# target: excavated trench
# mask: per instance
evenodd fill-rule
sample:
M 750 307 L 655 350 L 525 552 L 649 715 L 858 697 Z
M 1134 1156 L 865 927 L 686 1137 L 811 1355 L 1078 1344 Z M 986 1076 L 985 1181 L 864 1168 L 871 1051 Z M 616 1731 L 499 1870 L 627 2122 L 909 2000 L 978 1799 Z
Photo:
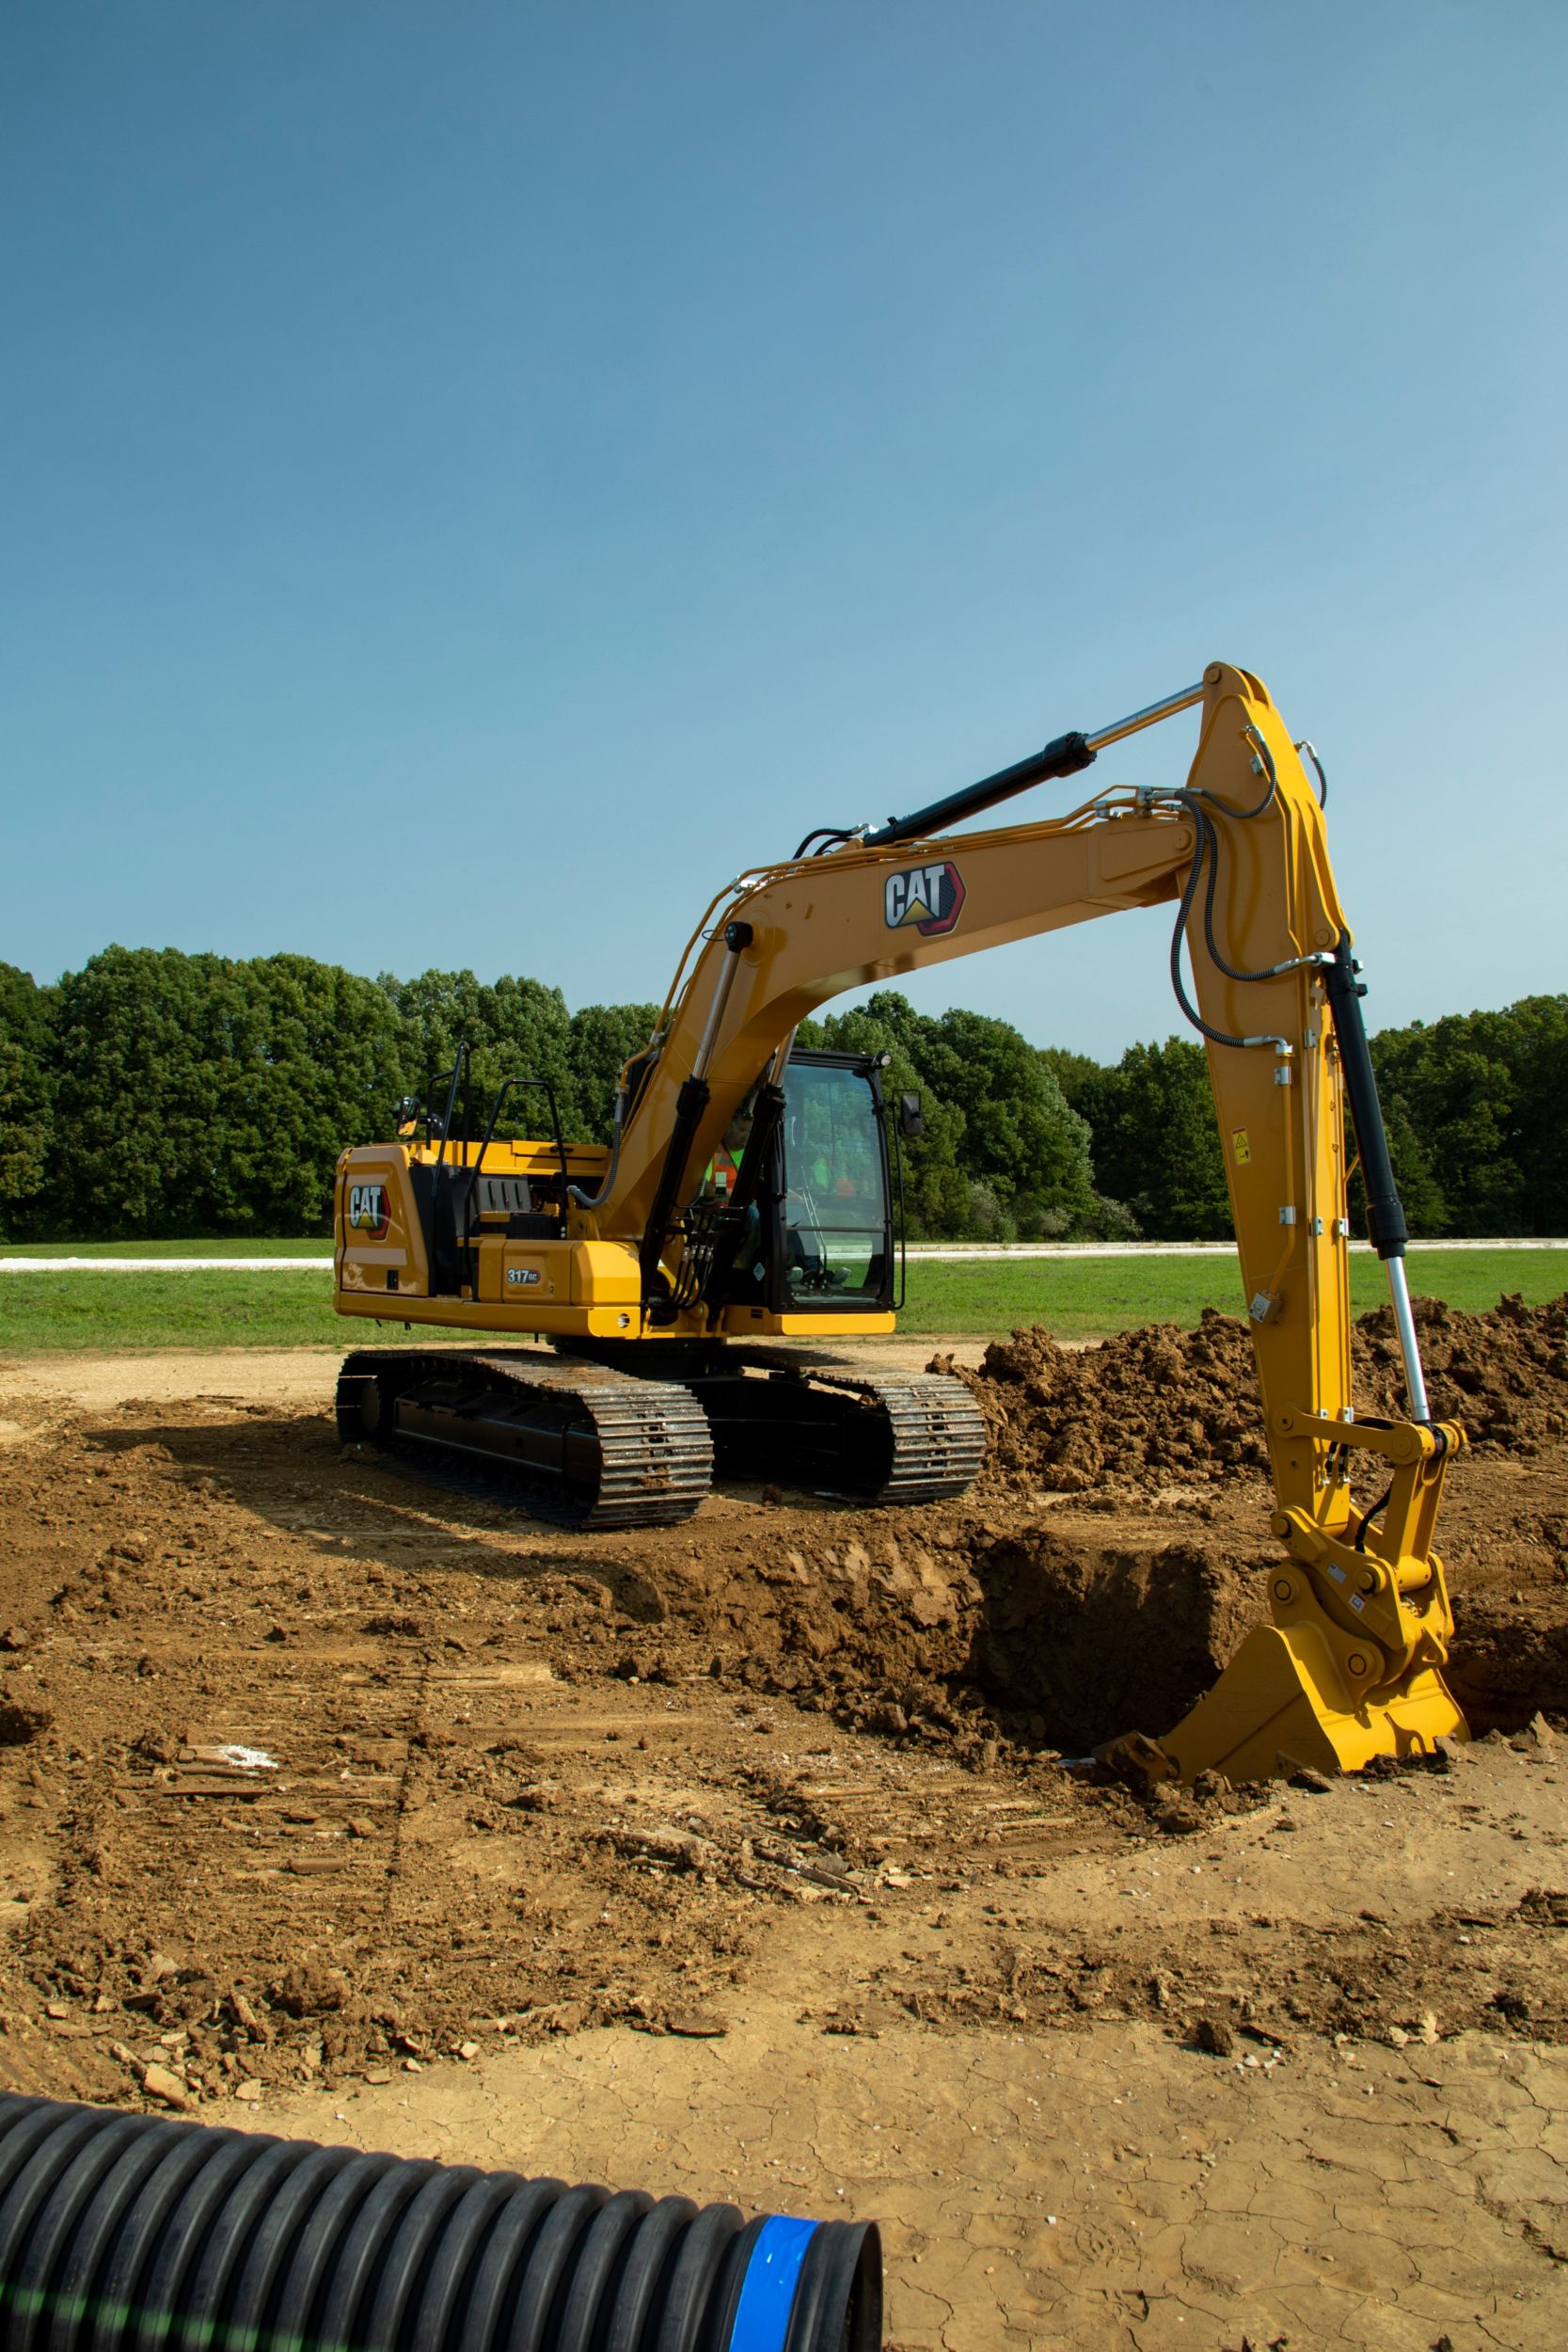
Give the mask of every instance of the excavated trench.
M 984 1478 L 965 1503 L 896 1522 L 874 1518 L 824 1530 L 833 1540 L 757 1547 L 754 1568 L 775 1597 L 758 1610 L 741 1674 L 763 1688 L 821 1692 L 869 1727 L 944 1729 L 960 1743 L 984 1736 L 977 1716 L 1022 1745 L 1079 1752 L 1122 1730 L 1168 1728 L 1205 1690 L 1248 1629 L 1266 1615 L 1264 1579 L 1275 1559 L 1263 1432 L 1248 1331 L 1240 1321 L 1209 1311 L 1195 1330 L 1149 1327 L 1085 1350 L 1063 1348 L 1037 1327 L 991 1344 L 977 1372 L 935 1360 L 968 1382 L 988 1422 L 989 1452 Z M 1469 1315 L 1431 1300 L 1416 1302 L 1434 1414 L 1464 1423 L 1470 1445 L 1449 1473 L 1442 1537 L 1457 1617 L 1449 1680 L 1476 1730 L 1516 1729 L 1540 1709 L 1568 1713 L 1568 1297 L 1533 1310 L 1506 1296 L 1491 1313 Z M 1361 1317 L 1354 1338 L 1357 1392 L 1369 1408 L 1400 1411 L 1400 1356 L 1387 1311 Z
M 1167 1730 L 1196 1702 L 1254 1625 L 1266 1620 L 1266 1573 L 1278 1555 L 1266 1533 L 1268 1493 L 1261 1484 L 1201 1516 L 1178 1499 L 1163 1505 L 1117 1500 L 1101 1519 L 1082 1507 L 1041 1514 L 1041 1524 L 1006 1527 L 992 1521 L 948 1534 L 945 1547 L 886 1543 L 861 1566 L 843 1546 L 791 1552 L 804 1576 L 841 1595 L 834 1615 L 800 1597 L 747 1619 L 747 1645 L 731 1670 L 750 1688 L 801 1696 L 818 1693 L 850 1723 L 877 1730 L 944 1734 L 962 1750 L 999 1733 L 1020 1749 L 1080 1754 L 1124 1730 Z M 1483 1520 L 1493 1498 L 1482 1491 L 1450 1514 L 1464 1527 L 1459 1558 L 1449 1560 L 1457 1628 L 1447 1677 L 1474 1731 L 1517 1731 L 1540 1710 L 1568 1719 L 1568 1575 L 1560 1549 L 1519 1540 L 1513 1524 L 1489 1542 Z

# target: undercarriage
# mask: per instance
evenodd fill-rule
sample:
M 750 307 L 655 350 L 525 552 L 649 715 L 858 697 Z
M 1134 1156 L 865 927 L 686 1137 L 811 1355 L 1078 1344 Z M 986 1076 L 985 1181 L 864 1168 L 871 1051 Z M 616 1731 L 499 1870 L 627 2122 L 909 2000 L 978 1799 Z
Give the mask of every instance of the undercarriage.
M 370 1446 L 431 1483 L 479 1487 L 554 1523 L 594 1529 L 669 1524 L 690 1518 L 717 1477 L 784 1483 L 874 1503 L 914 1504 L 962 1494 L 979 1470 L 985 1424 L 964 1384 L 941 1374 L 869 1376 L 824 1353 L 750 1346 L 684 1351 L 641 1347 L 616 1352 L 612 1362 L 519 1348 L 483 1353 L 408 1349 L 357 1351 L 345 1360 L 338 1383 L 337 1420 L 344 1443 Z

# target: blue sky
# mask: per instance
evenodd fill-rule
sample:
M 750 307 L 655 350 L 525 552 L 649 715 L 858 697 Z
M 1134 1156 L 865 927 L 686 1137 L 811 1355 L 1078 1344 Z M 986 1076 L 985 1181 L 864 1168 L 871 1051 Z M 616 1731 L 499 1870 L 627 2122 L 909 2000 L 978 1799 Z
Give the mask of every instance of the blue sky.
M 320 0 L 12 0 L 0 39 L 1 292 L 8 324 L 0 614 L 6 814 L 0 955 L 49 978 L 111 940 L 249 954 L 292 947 L 368 971 L 465 964 L 557 981 L 572 1002 L 656 995 L 709 889 L 822 823 L 902 809 L 1191 681 L 1216 654 L 1256 669 L 1330 764 L 1334 854 L 1383 1024 L 1567 987 L 1564 621 L 1568 567 L 1568 11 L 1556 0 L 1314 6 L 791 0 L 791 6 Z M 920 1004 L 968 1003 L 1101 1057 L 1173 1028 L 1162 911 L 974 959 L 910 984 Z M 1096 782 L 1179 776 L 1195 739 L 1182 720 L 1101 763 Z

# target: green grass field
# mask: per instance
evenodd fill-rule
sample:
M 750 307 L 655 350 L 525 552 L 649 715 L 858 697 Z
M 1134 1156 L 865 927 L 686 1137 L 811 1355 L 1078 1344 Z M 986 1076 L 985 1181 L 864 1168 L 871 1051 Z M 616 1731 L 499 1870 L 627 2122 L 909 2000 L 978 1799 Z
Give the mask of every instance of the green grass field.
M 0 1276 L 0 1351 L 328 1346 L 402 1342 L 403 1327 L 337 1317 L 331 1309 L 328 1273 L 81 1273 Z M 1157 1319 L 1195 1324 L 1205 1305 L 1242 1312 L 1241 1282 L 1233 1260 L 1216 1255 L 1196 1258 L 1169 1257 L 911 1263 L 901 1328 L 911 1336 L 998 1335 L 1021 1324 L 1043 1324 L 1062 1339 L 1095 1338 Z M 1471 1311 L 1488 1308 L 1507 1290 L 1537 1304 L 1568 1290 L 1568 1252 L 1545 1250 L 1448 1251 L 1433 1248 L 1412 1253 L 1411 1289 Z M 70 1254 L 321 1254 L 318 1243 L 99 1247 Z M 1387 1294 L 1376 1259 L 1359 1252 L 1351 1260 L 1353 1302 L 1358 1310 L 1381 1304 Z
M 312 1239 L 271 1239 L 164 1240 L 101 1243 L 0 1243 L 0 1257 L 55 1259 L 68 1256 L 99 1259 L 294 1257 L 307 1258 L 331 1258 L 333 1244 L 330 1233 Z
M 1237 1261 L 1227 1255 L 910 1263 L 908 1306 L 899 1322 L 911 1333 L 993 1333 L 1039 1323 L 1063 1339 L 1097 1338 L 1160 1319 L 1194 1326 L 1206 1306 L 1240 1316 L 1245 1308 Z M 1568 1252 L 1548 1250 L 1445 1251 L 1436 1249 L 1413 1251 L 1407 1265 L 1412 1291 L 1474 1311 L 1493 1307 L 1503 1291 L 1518 1291 L 1533 1305 L 1568 1291 Z M 1388 1294 L 1383 1265 L 1369 1253 L 1355 1252 L 1350 1260 L 1353 1306 L 1357 1312 L 1385 1303 Z

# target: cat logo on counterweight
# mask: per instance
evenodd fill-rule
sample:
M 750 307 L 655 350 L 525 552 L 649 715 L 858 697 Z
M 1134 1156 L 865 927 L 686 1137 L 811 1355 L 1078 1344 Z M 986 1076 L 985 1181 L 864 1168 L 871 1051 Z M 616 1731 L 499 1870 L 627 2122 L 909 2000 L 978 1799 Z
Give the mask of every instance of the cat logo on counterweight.
M 388 1232 L 390 1223 L 390 1203 L 388 1188 L 379 1183 L 351 1185 L 348 1200 L 348 1222 L 351 1229 L 373 1241 L 383 1240 Z
M 946 934 L 954 930 L 966 898 L 965 886 L 956 864 L 947 860 L 888 875 L 884 887 L 885 920 L 888 928 L 912 928 L 926 937 Z

